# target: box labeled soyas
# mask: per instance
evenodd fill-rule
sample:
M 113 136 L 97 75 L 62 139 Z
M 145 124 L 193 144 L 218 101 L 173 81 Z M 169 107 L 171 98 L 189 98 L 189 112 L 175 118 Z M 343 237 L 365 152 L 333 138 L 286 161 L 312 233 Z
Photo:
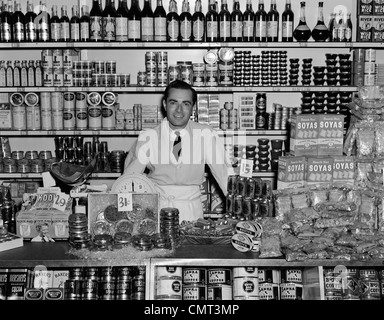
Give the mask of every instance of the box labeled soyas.
M 318 117 L 319 130 L 318 143 L 318 155 L 322 156 L 331 155 L 343 155 L 343 142 L 344 120 L 344 115 L 323 114 L 319 114 Z
M 329 184 L 333 182 L 333 157 L 308 157 L 307 162 L 307 172 L 306 176 L 307 178 L 306 185 L 314 185 Z
M 355 182 L 355 164 L 354 157 L 352 156 L 334 156 L 333 159 L 333 183 L 339 183 L 343 185 L 344 186 L 353 187 Z
M 317 155 L 318 151 L 318 119 L 317 115 L 307 114 L 292 115 L 290 134 L 290 152 L 292 156 L 306 156 Z
M 306 158 L 303 156 L 298 157 L 288 156 L 279 157 L 278 164 L 278 170 L 277 189 L 295 188 L 300 187 L 305 187 L 305 172 Z

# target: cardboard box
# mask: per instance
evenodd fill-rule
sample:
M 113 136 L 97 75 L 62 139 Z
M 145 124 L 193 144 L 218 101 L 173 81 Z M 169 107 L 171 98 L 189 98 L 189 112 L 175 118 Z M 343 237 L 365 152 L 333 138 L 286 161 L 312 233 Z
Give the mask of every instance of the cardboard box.
M 361 15 L 358 17 L 357 26 L 358 24 L 357 30 L 356 42 L 372 42 L 372 38 L 373 32 L 372 34 L 373 24 L 373 16 L 369 16 Z
M 68 281 L 69 275 L 69 270 L 55 270 L 54 269 L 53 274 L 52 288 L 64 288 L 64 284 L 67 279 Z
M 318 133 L 318 151 L 317 155 L 321 156 L 328 155 L 343 155 L 343 144 L 344 122 L 344 115 L 320 114 L 316 116 L 318 116 L 319 135 Z
M 373 15 L 384 15 L 384 1 L 382 0 L 373 0 Z
M 6 293 L 7 291 L 7 299 L 5 300 L 24 300 L 24 294 L 25 290 L 28 286 L 28 270 L 26 269 L 9 269 L 8 271 L 7 286 Z
M 384 17 L 382 16 L 374 16 L 373 19 L 372 37 L 372 41 L 375 42 L 383 42 L 384 40 Z
M 358 14 L 361 15 L 372 15 L 374 11 L 374 0 L 358 0 Z
M 6 292 L 7 287 L 8 269 L 0 269 L 0 300 L 6 300 L 7 293 Z
M 279 157 L 278 164 L 278 170 L 277 189 L 296 188 L 305 186 L 305 174 L 306 158 L 303 156 L 298 157 L 288 156 Z
M 12 120 L 11 105 L 8 103 L 0 103 L 0 129 L 5 130 L 11 130 L 12 128 Z
M 317 115 L 307 114 L 301 115 L 292 115 L 290 134 L 290 152 L 292 156 L 310 156 L 318 154 L 318 133 L 319 135 L 318 119 Z
M 307 165 L 306 184 L 307 186 L 326 184 L 331 184 L 333 180 L 333 157 L 307 157 Z
M 333 159 L 333 183 L 339 183 L 345 186 L 349 187 L 353 187 L 355 182 L 355 161 L 353 156 L 334 156 Z
M 44 289 L 52 287 L 53 281 L 53 270 L 35 270 L 34 273 L 34 277 L 33 288 L 37 289 L 41 288 Z

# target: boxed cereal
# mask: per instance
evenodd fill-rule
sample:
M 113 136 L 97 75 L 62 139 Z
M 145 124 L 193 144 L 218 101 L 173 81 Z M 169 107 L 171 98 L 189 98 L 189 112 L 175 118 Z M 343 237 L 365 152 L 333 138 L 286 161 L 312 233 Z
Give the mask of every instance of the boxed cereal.
M 353 187 L 355 182 L 355 164 L 354 157 L 352 156 L 334 156 L 333 159 L 333 183 L 339 183 L 346 186 L 351 187 Z
M 373 0 L 373 15 L 383 15 L 384 13 L 384 1 L 382 0 Z
M 372 40 L 374 42 L 383 42 L 384 40 L 384 16 L 375 16 L 373 17 Z
M 356 38 L 357 43 L 358 42 L 372 42 L 372 38 L 373 20 L 373 16 L 367 16 L 363 15 L 358 17 L 357 40 Z
M 309 156 L 318 154 L 318 119 L 317 115 L 307 114 L 301 114 L 297 115 L 292 116 L 290 132 L 290 151 L 291 155 L 296 156 Z
M 290 156 L 280 156 L 278 162 L 278 172 L 277 185 L 277 189 L 283 189 L 290 188 L 305 187 L 305 172 L 306 158 L 303 156 L 298 157 Z
M 343 155 L 343 144 L 344 122 L 344 115 L 324 114 L 319 114 L 318 117 L 319 130 L 318 141 L 318 155 L 322 156 L 329 155 Z
M 326 184 L 331 184 L 333 181 L 333 157 L 307 157 L 307 164 L 306 185 L 308 186 Z
M 371 15 L 373 14 L 374 6 L 374 1 L 378 1 L 376 0 L 358 0 L 358 14 L 361 15 Z

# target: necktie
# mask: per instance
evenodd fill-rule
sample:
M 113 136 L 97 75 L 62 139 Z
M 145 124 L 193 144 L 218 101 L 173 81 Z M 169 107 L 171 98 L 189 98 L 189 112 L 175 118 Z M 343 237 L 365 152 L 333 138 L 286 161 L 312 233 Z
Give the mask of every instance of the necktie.
M 176 159 L 177 161 L 181 153 L 181 137 L 179 132 L 177 131 L 174 133 L 176 134 L 176 138 L 173 145 L 173 153 Z

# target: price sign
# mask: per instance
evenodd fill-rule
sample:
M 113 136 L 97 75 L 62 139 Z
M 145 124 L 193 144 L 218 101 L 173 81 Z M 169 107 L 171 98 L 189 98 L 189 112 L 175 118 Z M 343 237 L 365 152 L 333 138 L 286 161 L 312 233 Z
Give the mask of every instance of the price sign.
M 55 196 L 54 203 L 53 201 L 52 208 L 55 209 L 62 211 L 66 211 L 65 210 L 68 202 L 69 196 L 70 195 L 63 193 L 57 193 Z
M 118 196 L 118 211 L 131 211 L 133 210 L 132 201 L 132 193 L 119 193 Z
M 34 209 L 41 210 L 48 210 L 52 208 L 52 205 L 55 200 L 56 196 L 56 193 L 42 193 L 38 194 L 36 201 L 34 205 Z
M 252 177 L 253 171 L 253 160 L 249 159 L 241 159 L 240 166 L 240 171 L 239 175 L 243 177 Z

